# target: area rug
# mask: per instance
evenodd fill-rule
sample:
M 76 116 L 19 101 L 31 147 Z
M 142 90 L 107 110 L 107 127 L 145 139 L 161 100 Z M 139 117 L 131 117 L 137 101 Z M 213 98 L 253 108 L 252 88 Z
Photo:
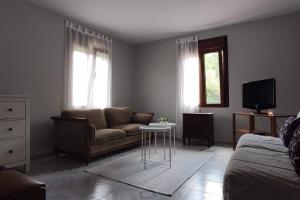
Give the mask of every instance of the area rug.
M 163 160 L 163 149 L 159 148 L 156 154 L 151 154 L 150 161 L 147 161 L 147 167 L 145 171 L 143 163 L 141 160 L 141 151 L 134 152 L 99 165 L 86 170 L 86 172 L 124 183 L 154 192 L 170 196 L 183 184 L 204 164 L 214 155 L 213 153 L 204 151 L 187 149 L 177 149 L 175 155 L 172 155 L 172 167 L 169 169 L 169 162 Z M 147 158 L 148 160 L 148 153 Z

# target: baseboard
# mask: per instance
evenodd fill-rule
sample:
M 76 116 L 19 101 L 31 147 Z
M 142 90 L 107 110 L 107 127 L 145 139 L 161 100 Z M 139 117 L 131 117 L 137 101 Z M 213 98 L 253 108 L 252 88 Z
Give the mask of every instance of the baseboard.
M 51 156 L 55 155 L 54 152 L 54 150 L 49 150 L 47 151 L 33 154 L 32 153 L 30 157 L 32 161 L 33 160 L 38 159 Z

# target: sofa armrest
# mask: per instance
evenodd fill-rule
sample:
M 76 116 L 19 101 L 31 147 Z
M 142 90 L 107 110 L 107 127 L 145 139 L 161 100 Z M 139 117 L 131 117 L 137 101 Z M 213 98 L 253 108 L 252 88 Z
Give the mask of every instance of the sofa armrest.
M 62 151 L 70 153 L 74 153 L 82 155 L 86 155 L 88 154 L 90 149 L 89 148 L 90 144 L 89 121 L 87 118 L 68 118 L 56 117 L 52 117 L 50 118 L 54 121 L 55 137 L 55 149 L 59 151 Z
M 88 130 L 90 142 L 93 143 L 95 138 L 96 126 L 92 124 L 88 124 Z
M 132 122 L 143 124 L 147 124 L 147 125 L 152 122 L 153 122 L 154 113 L 144 112 L 134 112 L 132 116 Z

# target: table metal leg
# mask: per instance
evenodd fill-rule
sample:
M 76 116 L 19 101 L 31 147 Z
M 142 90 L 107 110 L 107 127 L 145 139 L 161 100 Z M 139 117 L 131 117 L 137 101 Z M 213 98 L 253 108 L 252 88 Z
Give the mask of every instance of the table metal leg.
M 171 169 L 171 154 L 172 156 L 171 150 L 171 148 L 172 144 L 171 146 L 172 141 L 171 143 L 172 133 L 171 132 L 173 131 L 169 130 L 168 133 L 169 131 L 169 164 Z
M 163 132 L 164 136 L 164 160 L 166 160 L 166 156 L 165 147 L 165 131 Z
M 176 143 L 176 127 L 174 127 L 174 153 L 175 155 Z
M 148 144 L 149 150 L 149 158 L 150 160 L 150 155 L 151 151 L 150 146 L 151 148 L 151 132 L 149 130 L 148 134 L 149 132 L 149 146 Z
M 144 169 L 146 169 L 146 131 L 144 137 L 145 138 L 144 145 Z
M 144 139 L 143 135 L 143 131 L 141 131 L 142 143 L 141 156 L 141 163 L 143 160 L 143 155 L 144 147 L 144 143 L 143 139 Z

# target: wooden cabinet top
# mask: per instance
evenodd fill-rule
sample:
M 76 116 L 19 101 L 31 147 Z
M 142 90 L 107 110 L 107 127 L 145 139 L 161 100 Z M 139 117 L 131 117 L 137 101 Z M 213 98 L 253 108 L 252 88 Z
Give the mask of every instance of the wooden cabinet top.
M 296 115 L 280 114 L 276 114 L 268 115 L 268 113 L 260 113 L 260 114 L 249 112 L 235 112 L 232 114 L 238 115 L 242 115 L 253 116 L 268 117 L 289 117 L 296 116 Z
M 213 115 L 213 113 L 181 113 L 184 115 Z

